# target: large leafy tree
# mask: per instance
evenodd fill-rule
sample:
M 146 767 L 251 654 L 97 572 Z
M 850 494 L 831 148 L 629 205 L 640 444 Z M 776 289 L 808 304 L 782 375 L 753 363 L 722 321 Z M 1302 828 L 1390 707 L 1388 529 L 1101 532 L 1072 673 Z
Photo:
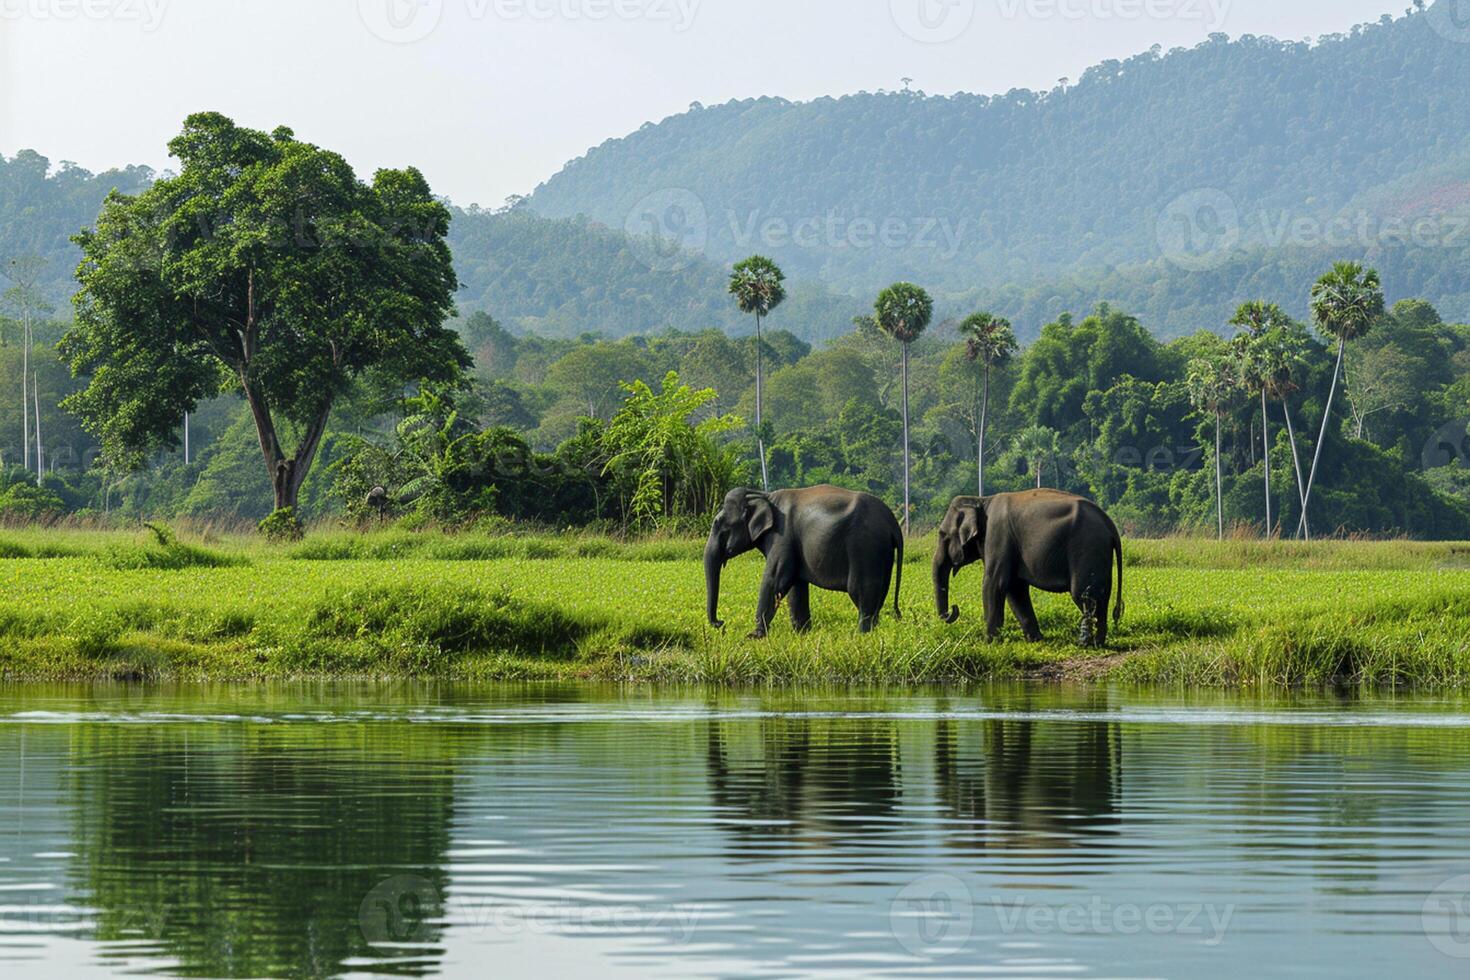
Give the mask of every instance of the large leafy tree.
M 909 529 L 911 508 L 910 497 L 909 347 L 919 338 L 932 320 L 933 312 L 933 300 L 925 290 L 911 283 L 899 282 L 882 291 L 875 302 L 874 322 L 882 332 L 901 344 L 902 407 L 903 423 L 903 468 L 904 502 L 903 522 L 905 535 Z
M 754 255 L 734 265 L 727 289 L 742 312 L 754 315 L 756 323 L 755 423 L 763 489 L 769 489 L 763 425 L 763 353 L 762 322 L 785 299 L 784 274 L 771 259 L 758 255 Z
M 176 446 L 178 421 L 199 402 L 229 389 L 240 393 L 249 407 L 278 509 L 293 508 L 316 455 L 334 405 L 366 374 L 398 381 L 455 379 L 470 362 L 456 335 L 444 327 L 457 283 L 446 243 L 450 215 L 415 169 L 377 171 L 370 184 L 359 179 L 341 156 L 295 138 L 285 127 L 268 134 L 238 126 L 220 114 L 191 115 L 169 148 L 180 170 L 137 196 L 111 194 L 92 229 L 76 237 L 82 251 L 74 328 L 62 341 L 63 356 L 89 384 L 65 403 L 102 442 L 109 458 L 138 463 L 146 452 Z
M 1325 443 L 1347 344 L 1366 335 L 1385 313 L 1385 300 L 1378 272 L 1351 262 L 1339 262 L 1312 286 L 1310 305 L 1313 320 L 1323 336 L 1337 340 L 1337 355 L 1322 424 L 1304 494 L 1299 529 L 1303 534 L 1309 534 L 1309 506 L 1323 447 Z
M 1005 365 L 1016 352 L 1018 345 L 1010 321 L 989 312 L 979 312 L 966 318 L 960 325 L 961 336 L 965 338 L 966 359 L 981 366 L 981 393 L 977 440 L 977 463 L 978 495 L 984 496 L 984 467 L 985 441 L 992 371 Z

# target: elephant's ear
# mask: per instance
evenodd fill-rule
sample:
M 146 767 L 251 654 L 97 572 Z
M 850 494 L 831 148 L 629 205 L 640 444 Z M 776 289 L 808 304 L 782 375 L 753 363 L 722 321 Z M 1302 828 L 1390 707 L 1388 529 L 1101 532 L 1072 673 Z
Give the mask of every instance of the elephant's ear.
M 961 544 L 967 546 L 982 533 L 984 525 L 984 515 L 979 507 L 967 507 L 962 510 L 962 516 L 959 523 L 959 537 Z
M 769 499 L 765 496 L 753 494 L 747 498 L 746 518 L 751 543 L 756 542 L 775 527 L 775 510 Z

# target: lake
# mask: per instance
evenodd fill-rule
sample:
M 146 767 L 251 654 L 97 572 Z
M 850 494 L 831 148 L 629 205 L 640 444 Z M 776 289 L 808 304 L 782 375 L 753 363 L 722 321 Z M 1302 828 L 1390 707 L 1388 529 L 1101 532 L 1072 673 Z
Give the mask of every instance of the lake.
M 0 687 L 0 974 L 69 977 L 129 971 L 191 976 L 825 976 L 1230 977 L 1251 973 L 1310 977 L 1470 974 L 1470 700 L 1457 696 L 1164 694 L 1124 689 L 997 684 L 957 690 L 724 692 L 566 685 L 403 684 Z

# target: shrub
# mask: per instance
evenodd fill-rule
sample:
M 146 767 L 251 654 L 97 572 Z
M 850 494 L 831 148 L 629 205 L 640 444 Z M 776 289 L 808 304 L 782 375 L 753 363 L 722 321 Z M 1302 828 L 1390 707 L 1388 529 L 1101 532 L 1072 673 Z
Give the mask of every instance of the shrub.
M 304 529 L 293 508 L 287 507 L 276 510 L 257 525 L 259 533 L 269 541 L 276 543 L 300 541 L 304 536 Z

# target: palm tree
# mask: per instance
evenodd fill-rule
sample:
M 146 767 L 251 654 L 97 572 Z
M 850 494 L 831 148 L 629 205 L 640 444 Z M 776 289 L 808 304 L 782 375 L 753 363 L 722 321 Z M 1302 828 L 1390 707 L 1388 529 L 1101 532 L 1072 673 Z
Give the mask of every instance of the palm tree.
M 1042 488 L 1044 467 L 1048 459 L 1054 460 L 1061 452 L 1060 433 L 1046 426 L 1034 425 L 1019 432 L 1014 439 L 1010 454 L 1012 458 L 1025 461 L 1028 472 L 1034 472 L 1037 490 Z
M 992 369 L 1003 367 L 1019 347 L 1009 321 L 988 312 L 979 312 L 968 317 L 960 324 L 960 333 L 966 340 L 966 357 L 970 362 L 982 364 L 983 389 L 977 436 L 977 459 L 978 495 L 984 497 L 984 462 L 985 440 Z
M 1300 388 L 1295 378 L 1305 364 L 1305 352 L 1308 340 L 1304 327 L 1288 319 L 1284 324 L 1262 337 L 1256 344 L 1262 372 L 1269 395 L 1280 401 L 1295 473 L 1298 501 L 1305 510 L 1305 482 L 1288 397 Z
M 1194 359 L 1189 363 L 1186 381 L 1191 401 L 1198 411 L 1212 415 L 1214 420 L 1215 472 L 1217 515 L 1217 537 L 1223 541 L 1223 495 L 1222 488 L 1221 437 L 1222 421 L 1232 396 L 1239 386 L 1234 371 L 1234 367 L 1226 357 L 1218 356 Z
M 1367 334 L 1384 313 L 1385 301 L 1378 272 L 1352 262 L 1339 262 L 1313 285 L 1311 292 L 1311 312 L 1316 326 L 1327 337 L 1336 338 L 1338 349 L 1329 395 L 1305 490 L 1299 531 L 1309 535 L 1308 509 L 1322 450 L 1326 437 L 1347 343 Z
M 1260 395 L 1261 405 L 1265 495 L 1265 537 L 1271 537 L 1274 527 L 1271 510 L 1271 480 L 1270 461 L 1271 443 L 1267 400 L 1270 387 L 1270 363 L 1267 340 L 1268 336 L 1288 323 L 1289 319 L 1279 306 L 1261 301 L 1252 301 L 1241 305 L 1228 323 L 1243 329 L 1235 339 L 1232 350 L 1237 359 L 1239 376 L 1244 387 Z
M 762 321 L 785 299 L 784 274 L 771 259 L 758 255 L 754 255 L 733 266 L 728 289 L 742 312 L 754 315 L 756 320 L 756 393 L 755 424 L 763 490 L 768 490 L 767 460 L 764 445 L 763 412 L 763 354 Z
M 875 302 L 874 321 L 884 333 L 900 342 L 903 396 L 902 405 L 903 423 L 904 531 L 908 535 L 910 521 L 910 476 L 908 380 L 909 345 L 921 335 L 930 323 L 933 313 L 933 300 L 925 290 L 911 283 L 899 282 L 882 291 Z

